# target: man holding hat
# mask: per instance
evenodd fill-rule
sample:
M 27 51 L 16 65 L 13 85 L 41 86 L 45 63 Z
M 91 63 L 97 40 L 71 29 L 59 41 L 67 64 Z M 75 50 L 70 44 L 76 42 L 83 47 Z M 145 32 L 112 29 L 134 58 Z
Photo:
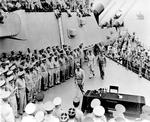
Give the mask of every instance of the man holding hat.
M 0 122 L 15 122 L 15 119 L 12 108 L 11 107 L 8 103 L 7 100 L 9 97 L 11 93 L 8 91 L 1 90 L 0 93 L 0 112 L 1 110 L 0 115 Z
M 84 70 L 80 68 L 80 63 L 77 63 L 76 67 L 77 65 L 77 67 L 75 71 L 75 79 L 76 93 L 76 97 L 80 96 L 79 95 L 80 90 L 83 94 L 84 92 L 83 88 L 85 79 L 85 74 Z
M 54 105 L 51 101 L 49 101 L 44 104 L 44 108 L 46 112 L 45 119 L 44 117 L 44 122 L 59 122 L 59 119 L 53 115 L 53 111 L 55 106 Z

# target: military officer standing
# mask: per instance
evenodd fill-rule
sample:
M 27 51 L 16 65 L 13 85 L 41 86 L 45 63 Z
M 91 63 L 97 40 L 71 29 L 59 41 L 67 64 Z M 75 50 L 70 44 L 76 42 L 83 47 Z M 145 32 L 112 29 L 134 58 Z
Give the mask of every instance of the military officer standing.
M 88 59 L 88 66 L 90 71 L 90 75 L 89 78 L 91 78 L 95 76 L 94 69 L 94 65 L 95 61 L 94 63 L 95 59 L 94 61 L 95 57 L 91 50 L 90 49 L 88 56 L 87 55 Z
M 76 66 L 77 66 L 77 69 L 75 71 L 75 81 L 76 93 L 76 97 L 80 96 L 79 95 L 80 90 L 83 94 L 84 93 L 83 86 L 84 88 L 85 74 L 84 70 L 80 68 L 80 64 L 78 62 Z
M 51 55 L 48 59 L 47 64 L 47 68 L 49 75 L 49 87 L 52 87 L 54 84 L 54 62 L 52 57 L 52 53 Z
M 23 111 L 26 105 L 26 85 L 24 77 L 24 73 L 25 72 L 21 71 L 18 73 L 18 77 L 16 81 L 16 85 L 18 90 L 18 96 L 17 94 L 19 101 L 19 114 L 21 114 L 22 116 L 23 112 Z
M 103 52 L 100 52 L 97 58 L 97 60 L 100 72 L 100 75 L 103 81 L 104 78 L 104 68 L 106 65 L 106 57 L 105 59 L 104 54 L 101 53 Z
M 55 78 L 55 83 L 58 84 L 60 83 L 60 65 L 58 61 L 58 57 L 55 57 L 54 59 L 54 63 L 55 73 L 56 78 L 55 76 L 56 80 Z
M 65 82 L 65 60 L 63 52 L 62 54 L 61 52 L 59 60 L 60 66 L 60 76 L 61 82 Z

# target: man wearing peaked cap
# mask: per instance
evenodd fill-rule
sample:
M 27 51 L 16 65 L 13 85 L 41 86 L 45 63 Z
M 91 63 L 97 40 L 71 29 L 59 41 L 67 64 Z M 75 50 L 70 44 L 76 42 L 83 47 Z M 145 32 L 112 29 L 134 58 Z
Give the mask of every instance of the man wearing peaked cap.
M 62 102 L 62 99 L 60 97 L 56 97 L 55 99 L 54 97 L 53 103 L 55 107 L 54 110 L 53 115 L 54 113 L 54 117 L 55 115 L 58 119 L 59 118 L 61 117 L 61 113 L 63 113 L 63 110 L 61 106 Z
M 46 63 L 46 61 L 41 64 L 41 69 L 42 81 L 43 85 L 42 83 L 43 87 L 43 90 L 47 90 L 48 88 L 48 73 Z M 44 60 L 46 60 L 45 58 Z
M 85 74 L 84 70 L 80 68 L 80 64 L 78 63 L 77 62 L 75 73 L 75 84 L 76 92 L 76 96 L 79 97 L 80 96 L 80 92 L 82 92 L 83 95 L 84 92 L 84 87 L 83 89 L 85 80 Z
M 55 106 L 54 105 L 51 101 L 49 101 L 44 104 L 44 108 L 47 114 L 45 115 L 44 122 L 59 122 L 59 119 L 53 115 L 53 111 Z
M 49 75 L 48 74 L 49 79 L 48 86 L 51 87 L 54 85 L 54 62 L 52 58 L 52 57 L 51 55 L 48 59 L 47 64 L 47 68 Z
M 8 103 L 9 102 L 5 100 L 10 96 L 11 93 L 8 91 L 7 92 L 3 90 L 1 90 L 0 93 L 0 109 L 2 110 L 0 114 L 1 114 L 1 119 L 0 117 L 1 122 L 15 122 L 15 119 L 12 108 L 11 107 Z
M 26 105 L 26 85 L 24 77 L 24 73 L 25 72 L 21 71 L 18 73 L 18 78 L 16 80 L 16 85 L 18 89 L 18 93 L 17 96 L 19 100 L 19 112 L 22 116 L 23 112 L 23 111 Z

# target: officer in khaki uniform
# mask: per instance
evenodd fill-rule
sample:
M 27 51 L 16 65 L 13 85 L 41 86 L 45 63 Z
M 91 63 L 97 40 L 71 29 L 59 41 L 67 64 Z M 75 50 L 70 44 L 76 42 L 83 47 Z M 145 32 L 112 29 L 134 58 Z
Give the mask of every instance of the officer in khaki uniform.
M 74 75 L 75 70 L 74 67 L 75 69 L 74 65 L 75 67 L 75 62 L 73 54 L 73 51 L 71 51 L 69 56 L 70 66 L 70 76 L 73 77 Z
M 33 95 L 33 87 L 32 83 L 33 85 L 32 80 L 32 73 L 31 75 L 30 70 L 31 69 L 27 68 L 25 70 L 25 77 L 27 92 L 26 91 L 27 97 L 27 102 L 29 102 L 33 101 L 34 96 Z
M 18 90 L 17 94 L 18 92 L 17 98 L 18 96 L 19 102 L 19 114 L 21 114 L 22 116 L 25 107 L 26 105 L 26 85 L 24 77 L 24 73 L 25 72 L 21 71 L 18 73 L 18 77 L 16 81 L 16 85 Z
M 60 66 L 60 76 L 61 82 L 65 82 L 65 60 L 63 52 L 62 54 L 61 52 L 59 60 Z
M 47 64 L 47 68 L 49 75 L 49 87 L 55 86 L 54 85 L 54 63 L 52 53 L 51 55 L 48 59 Z
M 56 78 L 55 80 L 55 84 L 59 84 L 60 82 L 60 65 L 58 61 L 58 57 L 56 55 L 54 58 L 54 65 Z
M 47 90 L 48 88 L 48 74 L 46 64 L 46 59 L 42 59 L 41 66 L 41 72 L 43 81 L 44 89 L 42 90 Z
M 95 62 L 93 61 L 95 61 L 95 57 L 91 50 L 89 50 L 88 59 L 88 66 L 90 71 L 90 75 L 89 78 L 91 78 L 95 76 L 94 70 L 94 66 Z
M 80 90 L 83 94 L 84 92 L 83 88 L 84 86 L 85 78 L 85 74 L 84 70 L 80 68 L 80 64 L 78 63 L 76 64 L 77 68 L 75 71 L 75 83 L 76 93 L 75 97 L 79 97 Z

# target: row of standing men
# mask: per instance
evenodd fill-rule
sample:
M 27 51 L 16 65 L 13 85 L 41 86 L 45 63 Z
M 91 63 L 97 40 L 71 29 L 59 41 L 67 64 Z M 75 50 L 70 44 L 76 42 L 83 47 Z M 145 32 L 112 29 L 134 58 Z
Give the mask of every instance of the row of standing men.
M 69 79 L 69 78 L 74 76 L 75 64 L 78 62 L 80 62 L 82 66 L 83 57 L 82 46 L 78 46 L 80 47 L 71 51 L 70 46 L 64 45 L 62 49 L 61 48 L 57 46 L 52 48 L 48 47 L 49 48 L 39 50 L 39 52 L 35 51 L 33 53 L 28 49 L 27 53 L 20 52 L 17 54 L 11 52 L 11 55 L 7 56 L 2 56 L 1 62 L 0 73 L 0 77 L 1 79 L 0 84 L 0 89 L 1 89 L 12 92 L 11 97 L 9 97 L 9 102 L 13 110 L 15 116 L 18 117 L 19 114 L 22 115 L 24 111 L 26 104 L 30 102 L 34 102 L 35 100 L 36 95 L 42 91 L 48 90 L 49 88 L 54 86 L 55 85 L 65 82 L 65 80 Z

